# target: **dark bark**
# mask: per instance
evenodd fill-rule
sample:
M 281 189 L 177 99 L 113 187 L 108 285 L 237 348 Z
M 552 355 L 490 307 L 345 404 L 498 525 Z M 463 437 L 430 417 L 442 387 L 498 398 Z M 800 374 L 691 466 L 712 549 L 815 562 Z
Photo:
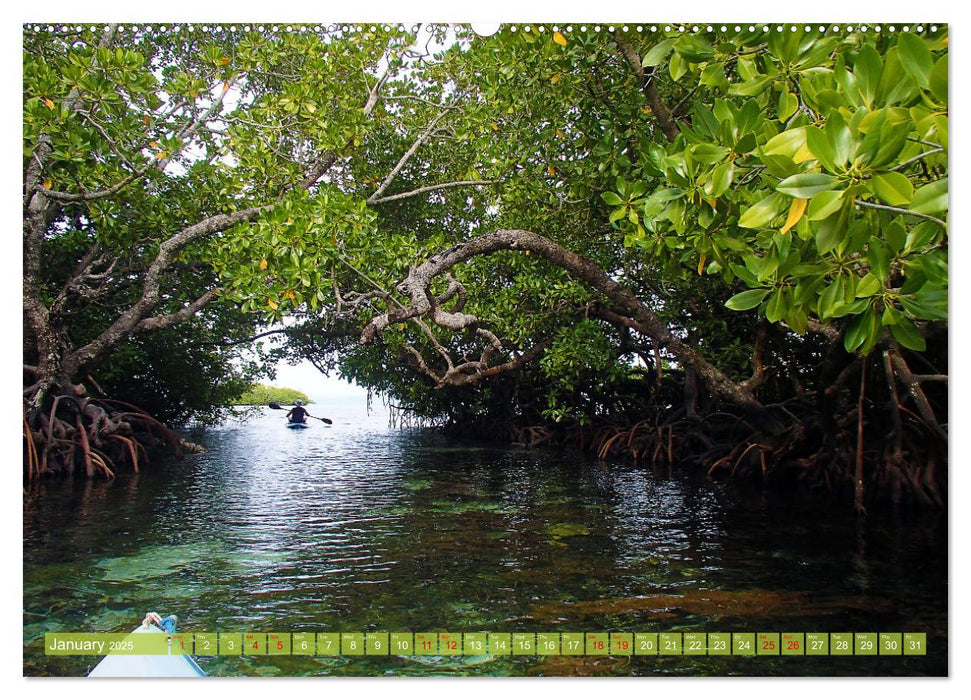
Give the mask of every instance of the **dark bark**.
M 627 63 L 638 79 L 641 84 L 641 89 L 661 130 L 669 142 L 673 142 L 680 132 L 671 112 L 660 95 L 654 80 L 653 70 L 645 72 L 640 56 L 632 46 L 624 41 L 618 40 L 618 45 L 622 52 Z

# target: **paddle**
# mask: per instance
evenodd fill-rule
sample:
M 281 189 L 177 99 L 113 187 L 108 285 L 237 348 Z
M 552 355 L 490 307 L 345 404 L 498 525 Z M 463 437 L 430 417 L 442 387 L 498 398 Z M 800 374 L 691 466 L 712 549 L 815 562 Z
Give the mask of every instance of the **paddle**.
M 330 425 L 334 422 L 331 419 L 327 418 L 313 416 L 308 413 L 308 417 L 314 418 L 323 422 L 326 424 Z M 286 408 L 281 406 L 276 402 L 271 402 L 268 404 L 271 409 L 282 410 L 287 410 Z

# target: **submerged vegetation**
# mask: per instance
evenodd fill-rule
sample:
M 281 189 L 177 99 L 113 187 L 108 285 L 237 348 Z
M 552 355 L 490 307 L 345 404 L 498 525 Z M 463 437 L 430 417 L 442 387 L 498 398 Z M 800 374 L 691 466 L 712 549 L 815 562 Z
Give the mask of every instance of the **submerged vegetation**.
M 135 376 L 146 367 L 186 367 L 162 383 L 178 388 L 186 377 L 214 386 L 211 403 L 229 402 L 257 373 L 235 360 L 262 326 L 284 338 L 285 352 L 383 393 L 396 411 L 458 431 L 530 445 L 573 443 L 604 457 L 624 452 L 643 464 L 697 464 L 714 478 L 747 476 L 847 493 L 861 512 L 870 496 L 940 506 L 945 500 L 947 454 L 948 56 L 946 27 L 891 34 L 784 25 L 757 31 L 598 31 L 592 27 L 506 27 L 487 39 L 460 27 L 139 27 L 103 26 L 24 28 L 24 476 L 134 464 L 150 419 L 102 398 L 128 398 L 124 380 L 93 396 L 100 375 Z M 225 369 L 193 376 L 191 365 Z

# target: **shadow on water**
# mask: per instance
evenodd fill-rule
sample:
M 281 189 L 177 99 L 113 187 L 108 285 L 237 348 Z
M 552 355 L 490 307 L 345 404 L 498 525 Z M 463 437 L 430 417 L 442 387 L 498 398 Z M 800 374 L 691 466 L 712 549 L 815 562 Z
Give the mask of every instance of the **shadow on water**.
M 151 467 L 113 482 L 48 482 L 24 497 L 24 619 L 25 675 L 84 675 L 97 658 L 43 656 L 41 645 L 45 631 L 127 631 L 150 609 L 180 614 L 182 631 L 721 631 L 912 631 L 928 633 L 927 657 L 675 658 L 516 657 L 502 658 L 203 657 L 199 663 L 212 675 L 937 675 L 947 674 L 947 515 L 874 515 L 864 523 L 841 511 L 735 491 L 691 476 L 595 462 L 574 454 L 507 449 L 450 441 L 429 433 L 388 431 L 383 421 L 349 412 L 311 430 L 287 431 L 276 413 L 212 429 L 204 439 L 209 453 Z

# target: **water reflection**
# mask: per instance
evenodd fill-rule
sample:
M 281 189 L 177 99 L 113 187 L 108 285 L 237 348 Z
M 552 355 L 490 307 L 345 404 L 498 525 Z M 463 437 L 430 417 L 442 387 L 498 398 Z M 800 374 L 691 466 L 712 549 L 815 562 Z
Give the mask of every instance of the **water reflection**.
M 89 659 L 43 657 L 37 650 L 44 631 L 121 631 L 133 626 L 147 608 L 179 613 L 188 631 L 546 630 L 665 629 L 844 631 L 848 629 L 927 630 L 939 655 L 897 665 L 921 673 L 946 671 L 946 521 L 943 515 L 911 521 L 873 517 L 865 524 L 846 514 L 748 496 L 680 474 L 601 464 L 576 455 L 457 444 L 429 434 L 390 432 L 373 420 L 335 416 L 334 427 L 287 431 L 274 413 L 244 424 L 223 425 L 206 436 L 209 453 L 106 482 L 63 482 L 38 485 L 25 499 L 24 639 L 27 673 L 83 674 Z M 208 670 L 215 674 L 415 673 L 652 673 L 657 665 L 555 660 L 503 659 L 481 666 L 394 660 L 209 659 Z M 796 672 L 764 665 L 679 658 L 661 665 L 675 673 Z M 860 673 L 843 659 L 813 660 L 815 673 Z

